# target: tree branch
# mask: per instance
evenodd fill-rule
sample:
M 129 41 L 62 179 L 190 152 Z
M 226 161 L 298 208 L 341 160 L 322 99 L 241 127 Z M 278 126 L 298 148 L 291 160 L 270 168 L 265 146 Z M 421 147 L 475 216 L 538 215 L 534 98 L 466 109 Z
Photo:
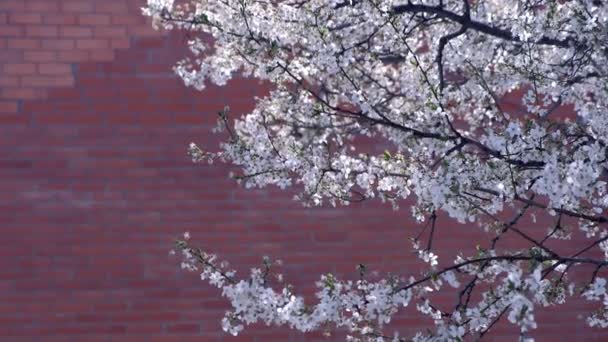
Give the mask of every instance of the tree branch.
M 406 13 L 417 14 L 422 13 L 433 14 L 440 18 L 444 18 L 460 24 L 466 29 L 470 29 L 482 33 L 505 40 L 515 42 L 522 42 L 518 37 L 514 36 L 510 30 L 500 28 L 484 23 L 472 20 L 465 15 L 460 15 L 450 11 L 446 10 L 442 7 L 408 3 L 408 4 L 393 7 L 393 13 L 398 14 Z M 556 39 L 544 36 L 538 39 L 535 43 L 541 45 L 558 46 L 556 47 L 567 48 L 571 46 L 578 46 L 582 45 L 581 43 L 569 38 L 567 39 Z

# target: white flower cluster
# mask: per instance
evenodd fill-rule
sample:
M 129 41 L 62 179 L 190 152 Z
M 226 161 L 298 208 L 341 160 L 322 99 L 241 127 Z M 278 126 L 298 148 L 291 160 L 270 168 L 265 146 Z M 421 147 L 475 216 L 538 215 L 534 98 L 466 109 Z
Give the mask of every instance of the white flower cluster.
M 502 210 L 505 198 L 513 201 L 526 191 L 549 197 L 549 207 L 595 214 L 602 212 L 608 203 L 605 181 L 599 179 L 606 164 L 607 119 L 604 113 L 608 103 L 604 79 L 608 62 L 605 51 L 608 18 L 603 4 L 592 1 L 567 2 L 533 6 L 523 2 L 508 7 L 501 1 L 486 1 L 467 6 L 465 14 L 460 14 L 463 1 L 424 1 L 402 5 L 387 1 L 327 2 L 202 1 L 177 6 L 171 1 L 151 0 L 143 12 L 168 27 L 207 32 L 214 37 L 213 52 L 206 54 L 208 44 L 196 37 L 189 42 L 195 57 L 179 62 L 175 72 L 188 84 L 202 90 L 208 81 L 222 86 L 237 73 L 270 81 L 278 88 L 266 98 L 258 101 L 255 110 L 236 122 L 232 138 L 216 156 L 242 166 L 247 183 L 252 186 L 303 184 L 305 190 L 299 198 L 317 206 L 326 199 L 334 204 L 375 197 L 395 202 L 414 193 L 421 208 L 441 209 L 460 221 L 475 220 L 481 209 L 493 214 Z M 531 112 L 526 120 L 515 122 L 497 101 L 500 96 L 519 87 L 529 87 L 522 103 Z M 355 136 L 384 137 L 395 146 L 394 155 L 355 154 Z M 415 26 L 415 21 L 434 14 L 447 18 L 467 16 L 479 26 L 466 27 L 465 33 L 451 37 L 460 22 Z M 563 103 L 572 103 L 582 120 L 555 125 L 549 117 Z M 416 52 L 424 46 L 432 52 Z
M 608 294 L 606 288 L 606 279 L 597 276 L 589 286 L 587 290 L 582 295 L 589 300 L 594 301 L 602 301 L 602 307 L 595 313 L 590 316 L 587 320 L 590 326 L 598 326 L 604 328 L 608 328 Z
M 421 300 L 416 306 L 435 321 L 437 328 L 434 334 L 419 334 L 414 340 L 457 340 L 472 334 L 483 336 L 501 316 L 518 325 L 525 340 L 535 326 L 534 307 L 563 303 L 576 285 L 565 276 L 579 265 L 590 264 L 597 268 L 592 277 L 597 282 L 608 261 L 608 190 L 606 180 L 608 153 L 608 2 L 593 0 L 566 1 L 368 0 L 298 0 L 276 1 L 228 0 L 192 0 L 176 3 L 171 0 L 149 0 L 142 13 L 153 18 L 153 25 L 190 31 L 190 57 L 178 62 L 174 70 L 188 86 L 201 90 L 210 82 L 222 86 L 235 77 L 254 77 L 271 83 L 274 89 L 243 117 L 228 119 L 228 110 L 221 111 L 217 131 L 230 135 L 218 152 L 209 152 L 192 143 L 189 152 L 195 162 L 219 159 L 240 166 L 242 171 L 233 177 L 248 187 L 276 186 L 284 188 L 296 185 L 301 191 L 296 197 L 306 205 L 343 204 L 378 198 L 397 207 L 403 198 L 413 198 L 412 215 L 422 223 L 426 221 L 427 247 L 415 246 L 415 253 L 429 266 L 424 285 L 412 282 L 411 292 L 392 294 L 391 282 L 351 283 L 323 277 L 319 306 L 308 308 L 287 289 L 276 292 L 264 285 L 264 271 L 254 271 L 249 282 L 228 283 L 211 266 L 202 276 L 220 288 L 236 309 L 223 320 L 226 330 L 237 334 L 244 325 L 259 320 L 274 324 L 286 324 L 303 331 L 319 329 L 327 322 L 346 327 L 366 338 L 383 339 L 380 329 L 397 307 L 412 295 Z M 461 222 L 470 222 L 495 235 L 486 249 L 479 247 L 475 257 L 460 257 L 453 266 L 441 269 L 432 245 L 435 215 L 443 212 Z M 425 293 L 442 286 L 443 282 L 461 290 L 458 310 L 445 313 L 423 299 Z M 540 240 L 519 227 L 518 221 L 532 210 L 543 210 L 555 218 L 555 223 L 541 230 L 548 233 Z M 578 233 L 590 241 L 571 254 L 547 247 L 552 240 L 569 238 Z M 503 234 L 517 235 L 527 248 L 497 255 Z M 483 281 L 493 288 L 476 304 L 470 299 Z M 524 93 L 518 103 L 506 101 L 514 93 Z M 604 327 L 600 313 L 588 323 Z M 260 297 L 267 303 L 250 311 Z M 505 212 L 516 211 L 516 217 L 505 220 Z M 571 118 L 562 118 L 565 110 L 575 113 Z
M 559 258 L 545 257 L 539 254 L 498 256 L 493 252 L 488 252 L 477 258 L 457 259 L 454 266 L 436 271 L 419 279 L 411 278 L 407 281 L 395 277 L 373 281 L 366 279 L 363 272 L 359 281 L 343 281 L 330 274 L 325 275 L 316 283 L 318 304 L 311 306 L 306 305 L 303 297 L 296 295 L 290 285 L 273 288 L 271 281 L 272 263 L 265 257 L 263 269 L 253 268 L 248 279 L 237 280 L 235 271 L 227 269 L 227 262 L 218 262 L 216 256 L 191 247 L 187 241 L 177 241 L 177 248 L 183 255 L 182 267 L 187 270 L 200 272 L 201 279 L 222 290 L 222 295 L 229 300 L 233 310 L 227 312 L 222 322 L 223 330 L 236 336 L 247 325 L 260 322 L 270 325 L 285 325 L 302 332 L 324 329 L 331 325 L 335 327 L 346 327 L 351 334 L 350 341 L 402 341 L 397 334 L 390 338 L 382 334 L 382 328 L 388 324 L 399 309 L 408 306 L 412 300 L 417 301 L 416 307 L 418 311 L 432 318 L 437 328 L 432 334 L 419 333 L 413 337 L 414 341 L 434 341 L 461 340 L 468 334 L 484 335 L 503 314 L 507 313 L 507 319 L 520 327 L 521 335 L 528 341 L 533 341 L 527 334 L 538 326 L 534 317 L 534 305 L 547 306 L 564 303 L 567 295 L 573 295 L 573 282 L 566 288 L 566 279 L 547 279 L 542 276 L 543 269 L 542 262 L 553 267 Z M 444 279 L 451 287 L 458 288 L 462 286 L 457 273 L 472 275 L 472 279 L 496 285 L 481 294 L 481 300 L 473 304 L 470 297 L 465 300 L 471 304 L 462 305 L 463 296 L 473 282 L 469 283 L 461 293 L 460 304 L 451 312 L 445 312 L 433 306 L 428 296 L 431 292 L 442 289 Z M 590 300 L 603 300 L 607 304 L 606 280 L 597 277 L 583 296 Z M 608 326 L 606 310 L 589 317 L 590 326 Z M 539 265 L 527 271 L 524 262 L 535 262 Z
M 352 332 L 359 333 L 364 336 L 372 336 L 378 333 L 379 329 L 391 321 L 391 317 L 402 307 L 407 306 L 413 293 L 409 290 L 399 288 L 400 283 L 395 279 L 383 279 L 372 283 L 363 279 L 355 282 L 339 280 L 332 275 L 323 275 L 316 285 L 318 289 L 316 295 L 319 302 L 313 307 L 306 306 L 303 298 L 295 295 L 289 285 L 275 291 L 269 284 L 271 263 L 266 259 L 264 263 L 265 269 L 252 268 L 249 279 L 239 280 L 235 279 L 236 271 L 228 270 L 226 262 L 218 262 L 215 256 L 190 247 L 187 241 L 178 241 L 178 248 L 183 255 L 182 269 L 200 272 L 201 279 L 222 290 L 222 295 L 230 301 L 233 310 L 227 313 L 222 322 L 223 331 L 236 335 L 247 325 L 261 321 L 268 325 L 286 325 L 303 332 L 314 331 L 331 324 L 340 327 L 346 327 Z

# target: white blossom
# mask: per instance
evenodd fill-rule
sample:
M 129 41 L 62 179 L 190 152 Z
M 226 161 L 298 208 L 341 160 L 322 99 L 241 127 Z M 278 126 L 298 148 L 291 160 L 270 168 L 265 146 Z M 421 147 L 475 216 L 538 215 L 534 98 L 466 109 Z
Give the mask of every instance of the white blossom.
M 564 1 L 360 0 L 259 1 L 241 0 L 192 0 L 175 3 L 171 0 L 149 0 L 143 11 L 157 28 L 188 30 L 190 55 L 173 68 L 186 85 L 202 91 L 209 83 L 221 86 L 238 77 L 253 77 L 272 85 L 272 91 L 258 99 L 252 111 L 236 118 L 227 108 L 221 111 L 215 131 L 228 137 L 218 148 L 190 143 L 188 152 L 194 162 L 226 161 L 241 169 L 230 176 L 247 188 L 272 186 L 300 189 L 296 199 L 309 206 L 335 205 L 378 199 L 397 208 L 410 198 L 411 214 L 423 228 L 414 240 L 414 255 L 425 263 L 426 270 L 416 277 L 369 279 L 362 271 L 358 281 L 341 280 L 332 275 L 323 275 L 317 284 L 317 304 L 309 307 L 284 281 L 282 274 L 267 276 L 274 264 L 264 261 L 262 269 L 253 269 L 248 280 L 240 279 L 213 255 L 191 247 L 188 234 L 178 244 L 184 269 L 200 272 L 201 278 L 222 291 L 233 307 L 221 323 L 225 331 L 235 335 L 254 322 L 288 326 L 301 331 L 323 330 L 328 326 L 347 328 L 351 341 L 407 340 L 420 341 L 461 340 L 482 337 L 501 316 L 519 328 L 519 340 L 530 341 L 537 325 L 534 313 L 542 307 L 560 304 L 582 291 L 582 298 L 599 302 L 599 311 L 587 314 L 590 326 L 608 327 L 606 284 L 603 273 L 608 261 L 608 192 L 605 173 L 608 165 L 608 3 L 594 0 Z M 489 242 L 480 241 L 475 251 L 466 251 L 442 267 L 433 241 L 437 215 L 445 215 L 494 235 Z M 403 338 L 382 331 L 396 312 L 411 302 L 436 325 L 434 331 Z M 431 297 L 446 283 L 458 293 L 457 309 L 436 308 Z M 569 239 L 578 234 L 589 240 L 573 253 L 550 247 L 552 241 Z M 584 265 L 595 268 L 586 280 L 568 278 L 570 271 Z M 506 234 L 521 238 L 521 249 L 503 248 L 501 237 Z M 535 229 L 531 235 L 519 220 L 529 215 Z M 554 220 L 550 225 L 535 217 L 542 212 Z M 571 109 L 572 117 L 564 119 L 557 114 Z M 280 281 L 276 289 L 268 284 L 271 278 Z M 512 93 L 524 94 L 512 104 Z M 547 232 L 540 240 L 535 232 Z

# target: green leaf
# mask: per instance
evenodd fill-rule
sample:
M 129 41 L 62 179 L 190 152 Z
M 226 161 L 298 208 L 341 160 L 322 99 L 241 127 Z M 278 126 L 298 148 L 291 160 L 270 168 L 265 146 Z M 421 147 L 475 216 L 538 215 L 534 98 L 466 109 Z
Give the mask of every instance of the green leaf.
M 328 273 L 325 279 L 324 284 L 330 291 L 333 291 L 335 288 L 335 279 L 333 275 Z
M 385 161 L 389 161 L 392 157 L 389 151 L 387 150 L 385 150 L 383 154 L 384 158 Z
M 204 13 L 203 13 L 196 17 L 196 20 L 200 23 L 204 24 L 208 24 L 209 22 L 207 15 Z
M 276 41 L 272 41 L 270 45 L 270 49 L 269 54 L 272 56 L 274 56 L 278 50 L 279 48 L 279 46 L 277 42 Z
M 329 30 L 325 27 L 320 27 L 319 30 L 320 35 L 323 39 L 329 32 Z

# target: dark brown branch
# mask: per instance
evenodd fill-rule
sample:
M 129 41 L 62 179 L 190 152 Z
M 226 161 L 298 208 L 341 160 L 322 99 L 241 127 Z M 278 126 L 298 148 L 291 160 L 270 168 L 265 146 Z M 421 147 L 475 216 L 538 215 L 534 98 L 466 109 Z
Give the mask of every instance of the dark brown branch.
M 444 18 L 460 24 L 465 28 L 469 29 L 495 37 L 509 41 L 518 42 L 522 42 L 519 38 L 513 35 L 511 31 L 480 22 L 472 20 L 466 15 L 460 15 L 450 11 L 446 10 L 442 7 L 408 3 L 408 4 L 393 7 L 393 13 L 398 14 L 410 13 L 411 14 L 418 14 L 423 13 L 432 14 L 440 18 Z M 557 39 L 544 36 L 536 40 L 536 44 L 555 46 L 565 48 L 572 46 L 578 46 L 582 44 L 572 39 Z
M 519 195 L 515 195 L 514 199 L 520 202 L 531 205 L 531 206 L 543 209 L 551 209 L 558 213 L 566 215 L 572 217 L 579 218 L 598 223 L 603 224 L 608 222 L 608 218 L 601 216 L 595 216 L 564 209 L 558 208 L 550 208 L 546 205 L 520 196 Z M 495 196 L 500 196 L 499 192 L 489 189 L 480 187 L 476 187 L 475 190 L 478 191 L 494 195 Z
M 541 263 L 547 261 L 556 261 L 559 263 L 569 263 L 590 264 L 598 266 L 604 266 L 608 265 L 608 261 L 604 261 L 587 258 L 561 257 L 549 257 L 528 255 L 502 255 L 500 256 L 493 256 L 470 259 L 454 265 L 444 268 L 439 271 L 411 283 L 395 290 L 395 293 L 401 291 L 408 290 L 440 275 L 450 271 L 458 270 L 468 265 L 496 261 L 507 261 L 511 262 L 518 261 L 535 261 Z
M 429 251 L 431 250 L 433 241 L 436 224 L 437 217 L 436 212 L 434 209 L 433 211 L 430 218 L 431 222 L 431 230 L 430 232 L 426 250 Z
M 443 55 L 445 47 L 449 42 L 450 40 L 454 39 L 463 34 L 467 31 L 468 27 L 464 25 L 462 25 L 459 30 L 441 37 L 439 41 L 438 52 L 437 51 L 436 61 L 438 69 L 439 83 L 439 91 L 441 95 L 445 86 L 445 82 L 443 68 Z M 468 0 L 463 0 L 463 8 L 464 13 L 463 17 L 466 19 L 466 23 L 470 23 L 470 6 Z

